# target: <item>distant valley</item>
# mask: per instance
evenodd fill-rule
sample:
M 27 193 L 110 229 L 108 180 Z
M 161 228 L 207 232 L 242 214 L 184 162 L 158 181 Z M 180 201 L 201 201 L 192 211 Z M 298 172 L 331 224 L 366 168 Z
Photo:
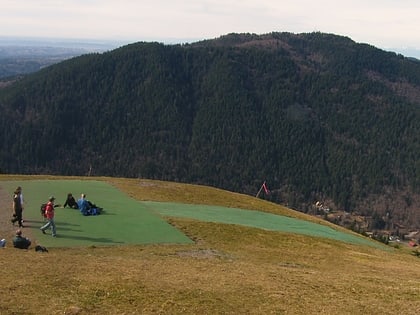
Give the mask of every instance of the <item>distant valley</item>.
M 12 78 L 16 76 L 35 72 L 43 68 L 61 61 L 89 53 L 102 52 L 113 49 L 119 46 L 118 42 L 94 41 L 82 41 L 58 39 L 44 39 L 22 38 L 16 38 L 0 37 L 0 79 L 8 78 Z

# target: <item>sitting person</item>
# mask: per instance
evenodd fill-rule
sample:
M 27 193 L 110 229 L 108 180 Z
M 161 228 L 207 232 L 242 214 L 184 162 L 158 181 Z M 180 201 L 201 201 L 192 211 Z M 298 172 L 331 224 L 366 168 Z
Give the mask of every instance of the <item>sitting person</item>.
M 78 205 L 72 193 L 68 193 L 67 198 L 63 206 L 63 208 L 67 208 L 65 207 L 68 206 L 73 209 L 79 209 Z
M 31 241 L 27 238 L 22 236 L 22 231 L 19 229 L 18 229 L 14 238 L 13 239 L 13 244 L 15 248 L 24 249 L 28 249 L 31 244 Z
M 81 198 L 77 201 L 78 207 L 81 213 L 85 216 L 92 215 L 97 215 L 101 213 L 102 208 L 97 207 L 97 206 L 86 199 L 86 195 L 85 194 L 81 194 Z

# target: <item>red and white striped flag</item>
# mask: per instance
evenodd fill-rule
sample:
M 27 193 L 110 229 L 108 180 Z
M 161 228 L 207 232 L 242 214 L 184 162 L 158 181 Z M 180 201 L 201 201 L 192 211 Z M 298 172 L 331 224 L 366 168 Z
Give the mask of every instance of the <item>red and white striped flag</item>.
M 264 182 L 262 186 L 266 195 L 269 195 L 270 193 L 270 192 L 266 185 L 266 182 Z

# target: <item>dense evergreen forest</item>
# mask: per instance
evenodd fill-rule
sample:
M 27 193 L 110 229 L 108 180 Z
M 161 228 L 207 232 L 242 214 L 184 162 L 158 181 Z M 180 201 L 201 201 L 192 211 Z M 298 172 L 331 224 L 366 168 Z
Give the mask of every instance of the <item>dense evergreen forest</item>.
M 261 197 L 307 212 L 313 203 L 320 200 L 332 208 L 359 212 L 366 215 L 391 213 L 399 223 L 420 227 L 420 62 L 364 44 L 359 44 L 346 37 L 320 33 L 297 34 L 285 33 L 273 33 L 265 35 L 231 34 L 216 39 L 181 45 L 139 42 L 104 53 L 86 54 L 40 70 L 0 90 L 0 128 L 1 132 L 0 173 L 82 175 L 110 176 L 167 180 L 209 185 L 254 195 L 265 180 L 272 193 Z

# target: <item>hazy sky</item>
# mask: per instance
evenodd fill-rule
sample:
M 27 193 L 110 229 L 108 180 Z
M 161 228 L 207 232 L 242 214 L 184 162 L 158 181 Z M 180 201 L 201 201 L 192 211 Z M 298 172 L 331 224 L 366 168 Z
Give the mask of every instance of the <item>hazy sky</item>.
M 115 40 L 131 42 L 140 41 L 187 42 L 218 37 L 231 32 L 264 34 L 275 31 L 281 32 L 285 31 L 295 33 L 319 31 L 347 36 L 356 41 L 370 44 L 383 49 L 406 48 L 414 48 L 420 50 L 420 0 L 353 0 L 349 1 L 333 0 L 151 0 L 0 0 L 0 36 L 47 37 L 61 38 Z

